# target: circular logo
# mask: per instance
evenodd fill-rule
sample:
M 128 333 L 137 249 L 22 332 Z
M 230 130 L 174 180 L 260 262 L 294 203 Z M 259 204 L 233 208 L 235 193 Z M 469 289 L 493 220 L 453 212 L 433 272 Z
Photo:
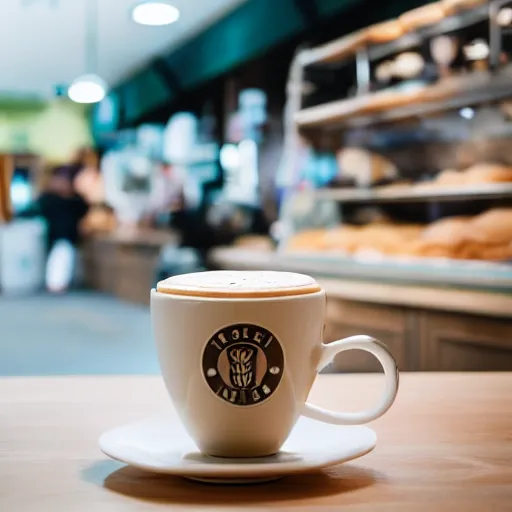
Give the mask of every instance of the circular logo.
M 236 324 L 223 328 L 214 334 L 207 343 L 203 353 L 202 368 L 204 376 L 211 390 L 220 398 L 229 403 L 240 406 L 249 406 L 261 403 L 268 399 L 277 388 L 281 380 L 284 368 L 284 356 L 282 348 L 277 338 L 268 330 L 260 326 L 249 324 Z

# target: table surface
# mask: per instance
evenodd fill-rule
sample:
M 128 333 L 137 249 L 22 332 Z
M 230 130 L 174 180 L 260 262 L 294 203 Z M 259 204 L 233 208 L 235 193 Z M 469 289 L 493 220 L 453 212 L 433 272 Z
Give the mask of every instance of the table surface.
M 12 512 L 38 512 L 192 510 L 334 510 L 369 512 L 432 511 L 439 512 L 512 511 L 512 373 L 402 374 L 401 385 L 395 404 L 387 414 L 372 424 L 378 435 L 378 444 L 374 451 L 361 459 L 313 474 L 292 476 L 273 483 L 251 486 L 229 487 L 200 484 L 173 477 L 148 474 L 110 460 L 99 451 L 97 439 L 105 429 L 153 415 L 174 414 L 161 379 L 157 377 L 98 377 L 0 378 L 0 510 Z M 347 410 L 367 406 L 378 394 L 383 376 L 376 375 L 323 375 L 317 378 L 310 400 L 317 404 Z

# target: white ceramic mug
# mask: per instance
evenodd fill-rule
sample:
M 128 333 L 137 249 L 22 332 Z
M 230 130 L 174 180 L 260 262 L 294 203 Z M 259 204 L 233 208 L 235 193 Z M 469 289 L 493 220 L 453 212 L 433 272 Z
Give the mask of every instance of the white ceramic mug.
M 251 457 L 271 455 L 279 451 L 300 415 L 338 425 L 357 425 L 376 419 L 386 412 L 395 399 L 399 379 L 395 361 L 385 346 L 369 336 L 356 336 L 326 344 L 322 344 L 326 299 L 325 292 L 308 276 L 303 276 L 316 285 L 296 294 L 289 290 L 274 288 L 272 293 L 225 294 L 221 291 L 181 289 L 166 288 L 164 283 L 184 277 L 176 276 L 162 283 L 151 294 L 152 325 L 164 381 L 183 424 L 202 452 L 209 455 L 224 457 Z M 329 411 L 306 402 L 309 393 L 317 374 L 331 362 L 336 354 L 350 349 L 359 349 L 372 353 L 382 365 L 385 375 L 385 388 L 377 405 L 367 411 L 348 413 Z M 213 273 L 206 272 L 194 275 L 206 278 Z

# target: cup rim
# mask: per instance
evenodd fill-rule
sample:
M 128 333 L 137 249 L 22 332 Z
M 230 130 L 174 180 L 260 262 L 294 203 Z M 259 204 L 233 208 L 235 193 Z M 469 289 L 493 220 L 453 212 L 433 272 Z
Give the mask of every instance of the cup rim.
M 177 300 L 185 302 L 213 302 L 217 303 L 221 302 L 234 303 L 246 302 L 250 303 L 273 302 L 279 302 L 295 300 L 305 300 L 309 298 L 314 298 L 326 295 L 325 289 L 321 285 L 319 291 L 295 295 L 285 295 L 265 297 L 217 297 L 193 295 L 171 294 L 173 293 L 162 292 L 158 291 L 155 287 L 151 287 L 150 297 L 166 298 L 170 300 Z

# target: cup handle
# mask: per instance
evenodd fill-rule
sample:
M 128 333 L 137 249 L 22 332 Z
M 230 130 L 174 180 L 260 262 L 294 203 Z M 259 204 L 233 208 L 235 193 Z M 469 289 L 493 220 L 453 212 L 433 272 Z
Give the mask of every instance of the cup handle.
M 399 375 L 395 360 L 385 345 L 373 338 L 363 335 L 350 337 L 327 344 L 322 345 L 323 353 L 318 368 L 319 372 L 331 363 L 335 355 L 344 351 L 356 349 L 367 351 L 375 356 L 379 361 L 383 368 L 385 376 L 385 388 L 379 402 L 372 408 L 359 412 L 334 412 L 306 403 L 301 415 L 327 423 L 339 425 L 360 425 L 371 421 L 381 416 L 390 408 L 394 401 L 398 390 L 399 380 Z

